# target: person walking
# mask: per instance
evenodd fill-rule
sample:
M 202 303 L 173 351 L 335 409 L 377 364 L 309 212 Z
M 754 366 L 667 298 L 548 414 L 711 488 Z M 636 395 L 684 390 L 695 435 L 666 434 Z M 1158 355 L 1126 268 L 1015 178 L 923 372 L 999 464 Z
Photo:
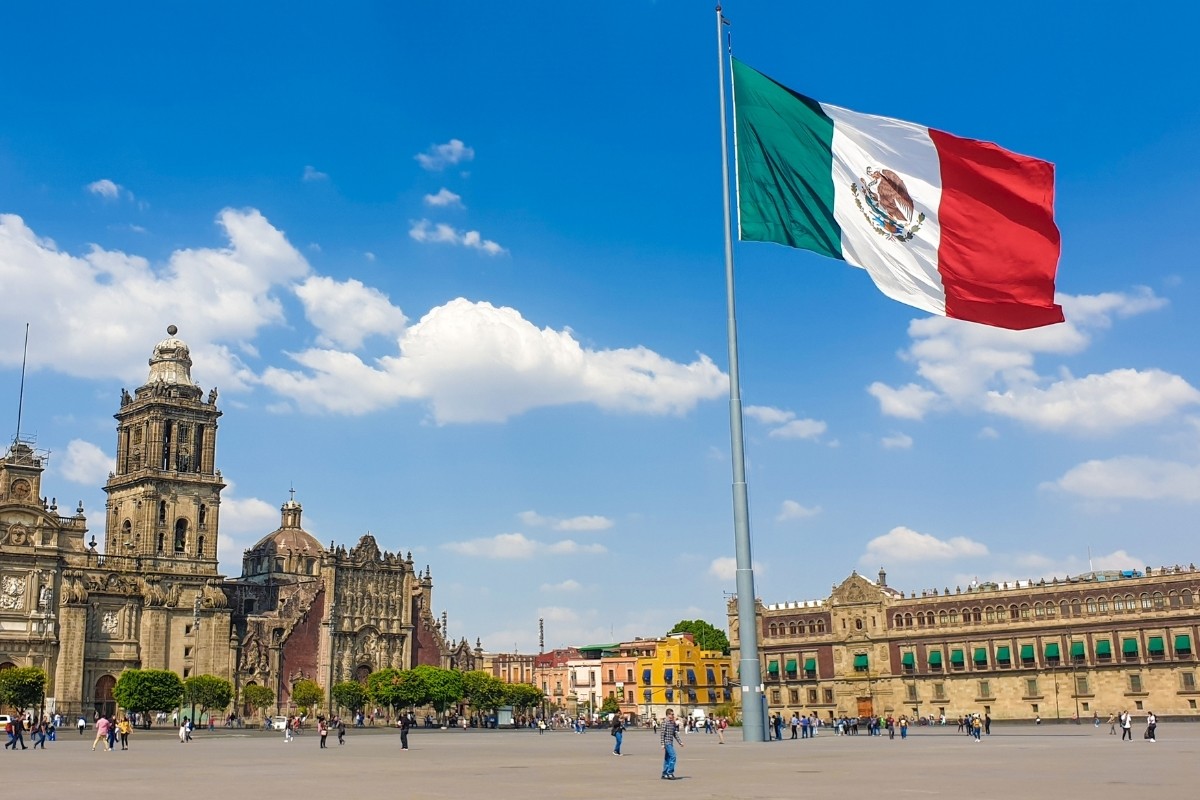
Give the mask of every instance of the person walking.
M 622 756 L 621 749 L 623 739 L 624 725 L 624 721 L 620 714 L 614 714 L 612 719 L 611 728 L 611 734 L 614 738 L 614 745 L 613 754 L 617 756 Z
M 345 744 L 346 726 L 344 720 L 340 716 L 337 720 L 337 733 L 339 746 L 344 745 Z
M 97 720 L 95 724 L 96 730 L 96 736 L 93 742 L 92 749 L 95 752 L 97 744 L 104 742 L 106 752 L 109 748 L 107 740 L 111 724 L 107 717 L 102 715 Z
M 120 739 L 121 746 L 121 750 L 128 750 L 128 739 L 133 727 L 131 722 L 127 716 L 118 723 L 117 728 Z
M 1156 741 L 1156 735 L 1157 719 L 1155 714 L 1151 711 L 1147 715 L 1147 726 L 1145 736 L 1148 741 L 1152 742 Z
M 1132 741 L 1132 715 L 1127 711 L 1122 711 L 1120 719 L 1122 731 L 1122 735 L 1121 740 L 1123 741 L 1127 739 Z
M 1108 719 L 1108 723 L 1110 726 L 1109 735 L 1116 735 L 1117 720 L 1117 716 L 1115 712 L 1111 713 Z
M 675 748 L 676 744 L 681 748 L 685 745 L 679 735 L 678 723 L 676 722 L 673 709 L 669 708 L 665 711 L 666 717 L 662 724 L 661 739 L 660 738 L 664 758 L 661 779 L 675 780 L 676 754 Z
M 907 736 L 908 728 L 908 721 L 906 716 L 902 716 L 899 723 L 900 729 L 901 740 L 905 740 Z
M 186 720 L 180 723 L 178 731 L 178 736 L 180 743 L 186 743 L 189 739 Z
M 411 717 L 406 713 L 401 713 L 397 724 L 400 728 L 401 744 L 401 750 L 406 752 L 409 748 L 408 741 L 409 730 L 411 726 Z
M 285 743 L 290 743 L 293 738 L 293 729 L 292 718 L 288 717 L 285 721 L 284 730 L 285 735 L 284 738 Z
M 721 717 L 717 723 L 718 744 L 724 744 L 724 734 L 728 724 L 726 717 Z
M 323 717 L 318 717 L 317 726 L 320 741 L 319 744 L 320 749 L 326 749 L 326 743 L 328 732 L 328 725 Z
M 77 725 L 79 734 L 81 737 L 84 735 L 84 731 L 87 725 L 86 721 L 83 715 L 80 715 L 77 720 Z
M 977 715 L 973 717 L 971 722 L 972 730 L 972 734 L 976 743 L 980 742 L 983 725 L 981 718 Z

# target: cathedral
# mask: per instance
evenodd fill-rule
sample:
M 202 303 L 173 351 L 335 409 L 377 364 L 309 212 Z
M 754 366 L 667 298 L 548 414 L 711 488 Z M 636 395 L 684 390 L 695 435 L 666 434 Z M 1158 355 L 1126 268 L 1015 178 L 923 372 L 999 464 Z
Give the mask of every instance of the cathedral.
M 183 678 L 207 673 L 231 680 L 237 698 L 248 684 L 267 686 L 275 692 L 277 710 L 289 709 L 291 687 L 300 679 L 313 680 L 326 690 L 341 680 L 364 680 L 373 670 L 431 665 L 470 671 L 483 662 L 481 648 L 445 638 L 446 620 L 433 614 L 431 571 L 416 569 L 411 556 L 383 551 L 369 533 L 350 548 L 332 543 L 326 549 L 302 527 L 302 508 L 293 496 L 282 505 L 280 525 L 244 553 L 241 576 L 229 579 L 219 573 L 218 550 L 222 476 L 216 465 L 218 421 L 217 390 L 206 393 L 192 381 L 190 351 L 171 325 L 167 338 L 154 346 L 147 381 L 132 394 L 122 389 L 117 412 L 117 460 L 107 482 L 103 545 L 89 532 L 81 504 L 69 517 L 41 492 L 46 455 L 18 437 L 0 460 L 0 667 L 39 666 L 49 675 L 46 707 L 66 714 L 115 712 L 113 688 L 123 669 L 171 669 Z

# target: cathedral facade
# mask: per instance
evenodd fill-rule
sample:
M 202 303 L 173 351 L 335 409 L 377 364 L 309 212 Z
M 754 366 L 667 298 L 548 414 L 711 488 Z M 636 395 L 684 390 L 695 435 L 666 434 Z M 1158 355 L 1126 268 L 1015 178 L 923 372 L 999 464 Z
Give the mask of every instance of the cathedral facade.
M 369 533 L 348 549 L 332 543 L 327 549 L 301 527 L 302 508 L 292 497 L 281 509 L 281 526 L 244 553 L 241 577 L 229 579 L 220 574 L 217 560 L 222 479 L 215 465 L 219 411 L 215 388 L 206 394 L 192 381 L 190 351 L 173 326 L 152 351 L 148 380 L 132 394 L 122 389 L 117 414 L 117 457 L 108 481 L 103 546 L 90 534 L 81 504 L 69 517 L 41 492 L 46 458 L 30 441 L 16 439 L 0 462 L 0 667 L 39 666 L 49 674 L 46 706 L 66 713 L 111 713 L 117 709 L 111 692 L 121 672 L 129 668 L 172 670 L 183 678 L 207 673 L 231 680 L 237 696 L 250 683 L 272 687 L 279 710 L 289 709 L 290 689 L 297 679 L 313 679 L 327 691 L 337 681 L 359 679 L 385 666 L 403 669 L 424 664 L 473 670 L 481 656 L 480 647 L 446 641 L 445 622 L 431 611 L 432 577 L 415 568 L 411 556 L 382 551 Z

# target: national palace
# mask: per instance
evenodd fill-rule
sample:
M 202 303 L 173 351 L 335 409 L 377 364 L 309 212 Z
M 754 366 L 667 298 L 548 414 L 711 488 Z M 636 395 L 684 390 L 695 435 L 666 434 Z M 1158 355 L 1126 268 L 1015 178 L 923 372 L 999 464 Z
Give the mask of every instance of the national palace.
M 764 692 L 771 712 L 815 714 L 822 718 L 874 714 L 912 717 L 985 713 L 997 719 L 1065 719 L 1106 715 L 1124 709 L 1166 716 L 1199 717 L 1196 644 L 1200 626 L 1200 571 L 1192 565 L 1095 572 L 1047 580 L 973 584 L 906 594 L 888 586 L 882 569 L 876 582 L 855 573 L 834 588 L 828 599 L 756 605 Z M 729 602 L 732 664 L 739 663 L 736 601 Z
M 301 526 L 302 507 L 292 497 L 282 505 L 280 526 L 245 552 L 240 577 L 227 580 L 218 570 L 222 476 L 215 464 L 219 411 L 215 388 L 206 394 L 192 379 L 190 350 L 170 326 L 167 338 L 153 347 L 147 381 L 132 394 L 122 389 L 117 414 L 116 459 L 107 481 L 103 544 L 90 537 L 82 505 L 65 515 L 41 485 L 47 456 L 18 437 L 0 460 L 0 668 L 37 665 L 48 673 L 47 708 L 68 714 L 114 712 L 113 688 L 121 671 L 130 668 L 166 669 L 182 676 L 212 674 L 232 681 L 236 693 L 252 682 L 273 689 L 278 709 L 288 709 L 291 687 L 300 679 L 312 679 L 324 689 L 386 667 L 405 669 L 421 664 L 464 669 L 476 668 L 482 649 L 447 640 L 445 618 L 432 613 L 432 574 L 415 566 L 411 554 L 383 551 L 369 533 L 352 546 L 322 545 Z

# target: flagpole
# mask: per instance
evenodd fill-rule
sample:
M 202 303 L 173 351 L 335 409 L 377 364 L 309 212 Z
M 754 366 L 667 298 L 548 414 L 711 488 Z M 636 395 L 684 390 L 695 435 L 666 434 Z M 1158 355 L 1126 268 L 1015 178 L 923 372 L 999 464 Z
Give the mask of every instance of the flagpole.
M 766 722 L 759 656 L 757 624 L 744 451 L 742 408 L 740 393 L 733 265 L 732 220 L 730 199 L 729 158 L 724 58 L 722 51 L 722 26 L 728 24 L 722 14 L 721 5 L 716 6 L 717 57 L 720 97 L 720 119 L 727 303 L 727 327 L 729 362 L 731 448 L 733 479 L 733 496 L 739 652 L 738 679 L 741 690 L 744 742 L 761 742 L 766 740 Z

